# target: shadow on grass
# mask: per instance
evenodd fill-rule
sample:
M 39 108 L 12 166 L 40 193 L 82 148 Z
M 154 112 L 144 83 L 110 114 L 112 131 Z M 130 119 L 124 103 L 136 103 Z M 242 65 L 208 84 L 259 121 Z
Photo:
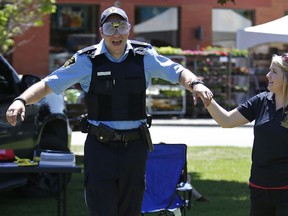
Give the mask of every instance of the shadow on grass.
M 186 216 L 242 216 L 249 215 L 249 192 L 247 184 L 233 181 L 222 181 L 206 180 L 200 179 L 198 173 L 189 173 L 192 178 L 192 184 L 196 190 L 209 200 L 208 202 L 196 202 L 193 198 L 191 209 L 187 211 Z M 22 197 L 14 191 L 0 192 L 0 200 L 1 216 L 12 216 L 21 213 L 21 216 L 32 216 L 37 215 L 46 216 L 57 215 L 57 200 L 54 198 L 36 198 Z M 88 214 L 87 208 L 84 201 L 83 194 L 83 174 L 73 174 L 71 181 L 68 186 L 67 191 L 67 216 L 87 216 Z
M 16 215 L 27 216 L 56 216 L 58 211 L 58 203 L 56 197 L 34 197 L 24 196 L 19 193 L 18 190 L 11 190 L 7 191 L 0 191 L 0 207 L 1 211 L 0 216 L 12 216 Z M 83 190 L 83 173 L 74 173 L 67 187 L 67 216 L 88 216 L 88 210 L 85 203 L 84 199 Z
M 210 180 L 204 180 L 199 178 L 199 173 L 189 173 L 191 177 L 191 182 L 194 188 L 203 196 L 208 199 L 208 202 L 195 202 L 195 200 L 192 201 L 192 207 L 188 212 L 187 216 L 224 216 L 242 216 L 249 215 L 249 207 L 250 205 L 248 184 L 242 182 L 230 181 L 218 180 L 220 181 Z
M 206 198 L 210 201 L 206 202 L 197 202 L 193 198 L 191 209 L 187 211 L 186 216 L 242 216 L 249 215 L 249 207 L 250 203 L 249 198 L 249 191 L 248 184 L 243 182 L 220 180 L 201 179 L 201 173 L 195 172 L 189 172 L 191 178 L 191 182 L 194 188 Z M 19 214 L 22 216 L 32 216 L 36 215 L 47 216 L 57 215 L 57 200 L 54 198 L 39 198 L 21 197 L 16 191 L 5 191 L 0 193 L 0 200 L 1 216 L 11 216 Z M 89 216 L 88 211 L 84 201 L 83 192 L 83 173 L 74 173 L 72 177 L 67 189 L 67 216 Z M 83 164 L 83 156 L 76 156 L 76 160 L 77 164 Z

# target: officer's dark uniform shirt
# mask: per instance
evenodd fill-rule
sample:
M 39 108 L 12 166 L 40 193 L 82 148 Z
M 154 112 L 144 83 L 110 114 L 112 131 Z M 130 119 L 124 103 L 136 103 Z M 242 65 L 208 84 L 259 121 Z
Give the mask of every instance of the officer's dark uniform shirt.
M 254 140 L 252 154 L 252 165 L 251 169 L 250 182 L 258 186 L 265 187 L 279 187 L 288 186 L 288 128 L 281 125 L 281 123 L 287 114 L 288 110 L 287 108 L 283 113 L 283 108 L 276 110 L 274 94 L 271 92 L 262 92 L 237 107 L 238 111 L 248 120 L 251 122 L 255 119 L 254 128 Z
M 60 68 L 56 70 L 52 73 L 43 79 L 47 84 L 55 93 L 59 94 L 75 84 L 79 83 L 84 91 L 88 93 L 90 85 L 92 70 L 92 63 L 89 57 L 84 53 L 78 52 Z M 160 78 L 167 81 L 171 83 L 178 83 L 179 81 L 180 74 L 185 68 L 181 65 L 177 63 L 172 61 L 168 58 L 158 54 L 151 46 L 146 44 L 146 48 L 145 53 L 143 58 L 144 64 L 144 69 L 146 84 L 147 89 L 151 83 L 151 78 Z M 120 63 L 124 61 L 128 56 L 129 50 L 133 49 L 132 45 L 130 40 L 127 41 L 126 49 L 123 55 L 118 59 L 115 58 L 108 52 L 103 39 L 100 43 L 95 45 L 95 55 L 99 55 L 104 54 L 111 61 Z M 145 118 L 140 120 L 118 121 L 101 121 L 101 122 L 110 127 L 115 129 L 122 130 L 137 128 L 147 120 Z M 100 121 L 95 121 L 90 119 L 89 122 L 95 125 L 99 125 Z

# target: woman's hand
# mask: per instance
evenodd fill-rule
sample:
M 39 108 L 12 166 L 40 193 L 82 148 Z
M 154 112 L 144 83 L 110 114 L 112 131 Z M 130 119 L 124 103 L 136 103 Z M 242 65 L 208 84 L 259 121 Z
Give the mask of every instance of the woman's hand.
M 213 98 L 213 94 L 210 89 L 205 86 L 206 85 L 200 84 L 198 84 L 193 87 L 193 101 L 195 106 L 197 103 L 197 99 L 200 98 L 202 100 L 205 107 L 209 106 L 210 103 Z

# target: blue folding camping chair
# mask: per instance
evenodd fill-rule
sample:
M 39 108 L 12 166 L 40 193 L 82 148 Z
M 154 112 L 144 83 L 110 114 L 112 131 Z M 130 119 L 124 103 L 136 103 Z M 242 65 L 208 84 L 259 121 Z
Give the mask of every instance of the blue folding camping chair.
M 191 184 L 187 182 L 187 163 L 186 159 L 187 147 L 185 144 L 167 144 L 161 143 L 154 145 L 154 151 L 148 153 L 148 158 L 146 166 L 146 187 L 142 204 L 142 215 L 146 215 L 147 213 L 158 212 L 160 213 L 157 215 L 185 215 L 187 209 L 189 209 L 191 205 L 191 198 L 193 189 Z

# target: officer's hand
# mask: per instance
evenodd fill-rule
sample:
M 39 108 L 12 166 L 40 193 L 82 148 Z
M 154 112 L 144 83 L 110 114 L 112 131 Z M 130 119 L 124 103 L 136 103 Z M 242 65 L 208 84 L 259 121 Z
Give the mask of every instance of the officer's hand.
M 203 102 L 203 103 L 205 107 L 209 106 L 210 103 L 213 97 L 213 94 L 210 89 L 205 86 L 206 85 L 200 84 L 198 84 L 193 87 L 193 101 L 195 106 L 197 103 L 197 99 L 200 97 Z
M 17 100 L 10 105 L 6 113 L 6 118 L 9 123 L 13 126 L 15 126 L 17 123 L 17 118 L 19 114 L 22 122 L 23 120 L 24 122 L 25 114 L 25 107 L 23 103 L 21 101 Z

